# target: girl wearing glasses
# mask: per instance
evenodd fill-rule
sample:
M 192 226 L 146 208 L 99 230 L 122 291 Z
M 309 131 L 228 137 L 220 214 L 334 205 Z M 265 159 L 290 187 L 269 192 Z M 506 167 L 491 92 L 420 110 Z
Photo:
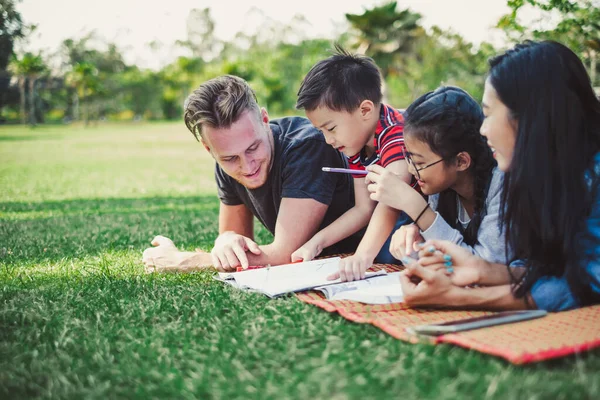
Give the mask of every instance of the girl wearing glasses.
M 507 267 L 483 260 L 447 241 L 430 241 L 421 249 L 419 262 L 408 262 L 407 270 L 401 279 L 405 301 L 413 305 L 468 307 L 495 309 L 521 309 L 529 307 L 558 311 L 600 302 L 600 102 L 594 92 L 583 63 L 570 49 L 556 42 L 547 41 L 521 44 L 490 61 L 491 69 L 485 85 L 483 108 L 486 118 L 480 130 L 495 155 L 500 169 L 505 170 L 501 220 L 506 229 L 505 239 L 514 251 L 516 260 Z M 453 264 L 453 273 L 448 273 L 443 265 L 449 258 Z M 410 277 L 420 277 L 416 285 Z
M 370 172 L 367 176 L 368 186 L 372 199 L 406 212 L 413 219 L 414 224 L 403 226 L 393 235 L 390 247 L 391 254 L 399 260 L 417 250 L 417 244 L 429 239 L 441 239 L 448 240 L 487 260 L 495 262 L 507 262 L 503 237 L 499 227 L 499 217 L 503 175 L 497 168 L 492 152 L 479 132 L 483 119 L 482 107 L 467 93 L 458 87 L 441 87 L 420 97 L 405 111 L 405 157 L 422 193 L 429 196 L 427 201 L 415 190 L 385 169 L 374 166 L 367 168 Z

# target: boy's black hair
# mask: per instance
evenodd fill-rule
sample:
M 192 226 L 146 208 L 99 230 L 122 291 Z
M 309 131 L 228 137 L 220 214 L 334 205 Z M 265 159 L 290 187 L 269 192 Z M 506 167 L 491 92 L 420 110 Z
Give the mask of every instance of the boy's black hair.
M 334 111 L 343 111 L 352 112 L 358 108 L 363 101 L 370 100 L 376 105 L 380 104 L 382 99 L 381 84 L 382 80 L 380 72 L 374 61 L 369 57 L 361 55 L 352 54 L 343 49 L 340 45 L 335 45 L 335 51 L 333 55 L 319 62 L 312 67 L 302 82 L 298 94 L 296 108 L 311 111 L 321 106 L 326 107 Z

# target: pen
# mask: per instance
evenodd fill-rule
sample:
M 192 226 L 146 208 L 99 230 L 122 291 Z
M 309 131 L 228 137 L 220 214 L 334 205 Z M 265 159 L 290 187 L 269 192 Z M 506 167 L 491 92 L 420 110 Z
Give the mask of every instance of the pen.
M 342 168 L 322 167 L 322 171 L 327 172 L 347 173 L 357 175 L 367 175 L 369 171 L 363 170 L 357 170 Z
M 239 266 L 236 268 L 236 272 L 240 272 L 250 270 L 258 269 L 268 267 L 266 266 L 248 266 L 247 269 L 243 269 L 243 267 Z

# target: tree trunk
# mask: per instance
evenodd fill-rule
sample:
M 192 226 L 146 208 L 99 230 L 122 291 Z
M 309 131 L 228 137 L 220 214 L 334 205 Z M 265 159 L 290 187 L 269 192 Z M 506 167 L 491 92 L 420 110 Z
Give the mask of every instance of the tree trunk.
M 29 79 L 29 121 L 30 125 L 35 126 L 36 124 L 35 96 L 36 96 L 35 90 L 36 82 L 37 80 L 35 76 L 30 76 Z
M 76 89 L 75 89 L 72 97 L 73 103 L 73 107 L 72 116 L 73 120 L 78 121 L 80 120 L 80 110 L 79 106 L 80 102 L 79 101 L 79 97 Z
M 81 98 L 83 110 L 84 125 L 87 127 L 89 122 L 89 106 L 88 101 L 86 95 L 86 87 L 85 82 L 82 86 L 82 94 Z
M 19 82 L 20 102 L 20 113 L 21 121 L 22 125 L 27 123 L 26 107 L 26 89 L 25 91 L 26 83 L 26 77 L 21 75 L 19 78 Z

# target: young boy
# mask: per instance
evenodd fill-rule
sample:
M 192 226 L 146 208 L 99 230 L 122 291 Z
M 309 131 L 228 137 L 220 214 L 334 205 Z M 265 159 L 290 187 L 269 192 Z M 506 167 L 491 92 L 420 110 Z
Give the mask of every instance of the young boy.
M 304 109 L 309 120 L 324 136 L 327 143 L 347 156 L 351 170 L 364 170 L 367 166 L 376 164 L 399 176 L 408 183 L 412 180 L 403 156 L 403 115 L 397 110 L 382 103 L 381 76 L 377 66 L 371 58 L 347 53 L 338 47 L 336 54 L 315 64 L 303 80 L 298 94 L 297 109 Z M 364 278 L 366 271 L 378 257 L 378 261 L 389 262 L 389 248 L 382 248 L 395 226 L 412 222 L 404 213 L 371 200 L 365 175 L 354 175 L 355 206 L 319 232 L 292 255 L 292 260 L 309 260 L 315 257 L 325 248 L 355 233 L 368 224 L 367 229 L 354 255 L 343 259 L 340 265 L 339 277 L 345 282 Z

